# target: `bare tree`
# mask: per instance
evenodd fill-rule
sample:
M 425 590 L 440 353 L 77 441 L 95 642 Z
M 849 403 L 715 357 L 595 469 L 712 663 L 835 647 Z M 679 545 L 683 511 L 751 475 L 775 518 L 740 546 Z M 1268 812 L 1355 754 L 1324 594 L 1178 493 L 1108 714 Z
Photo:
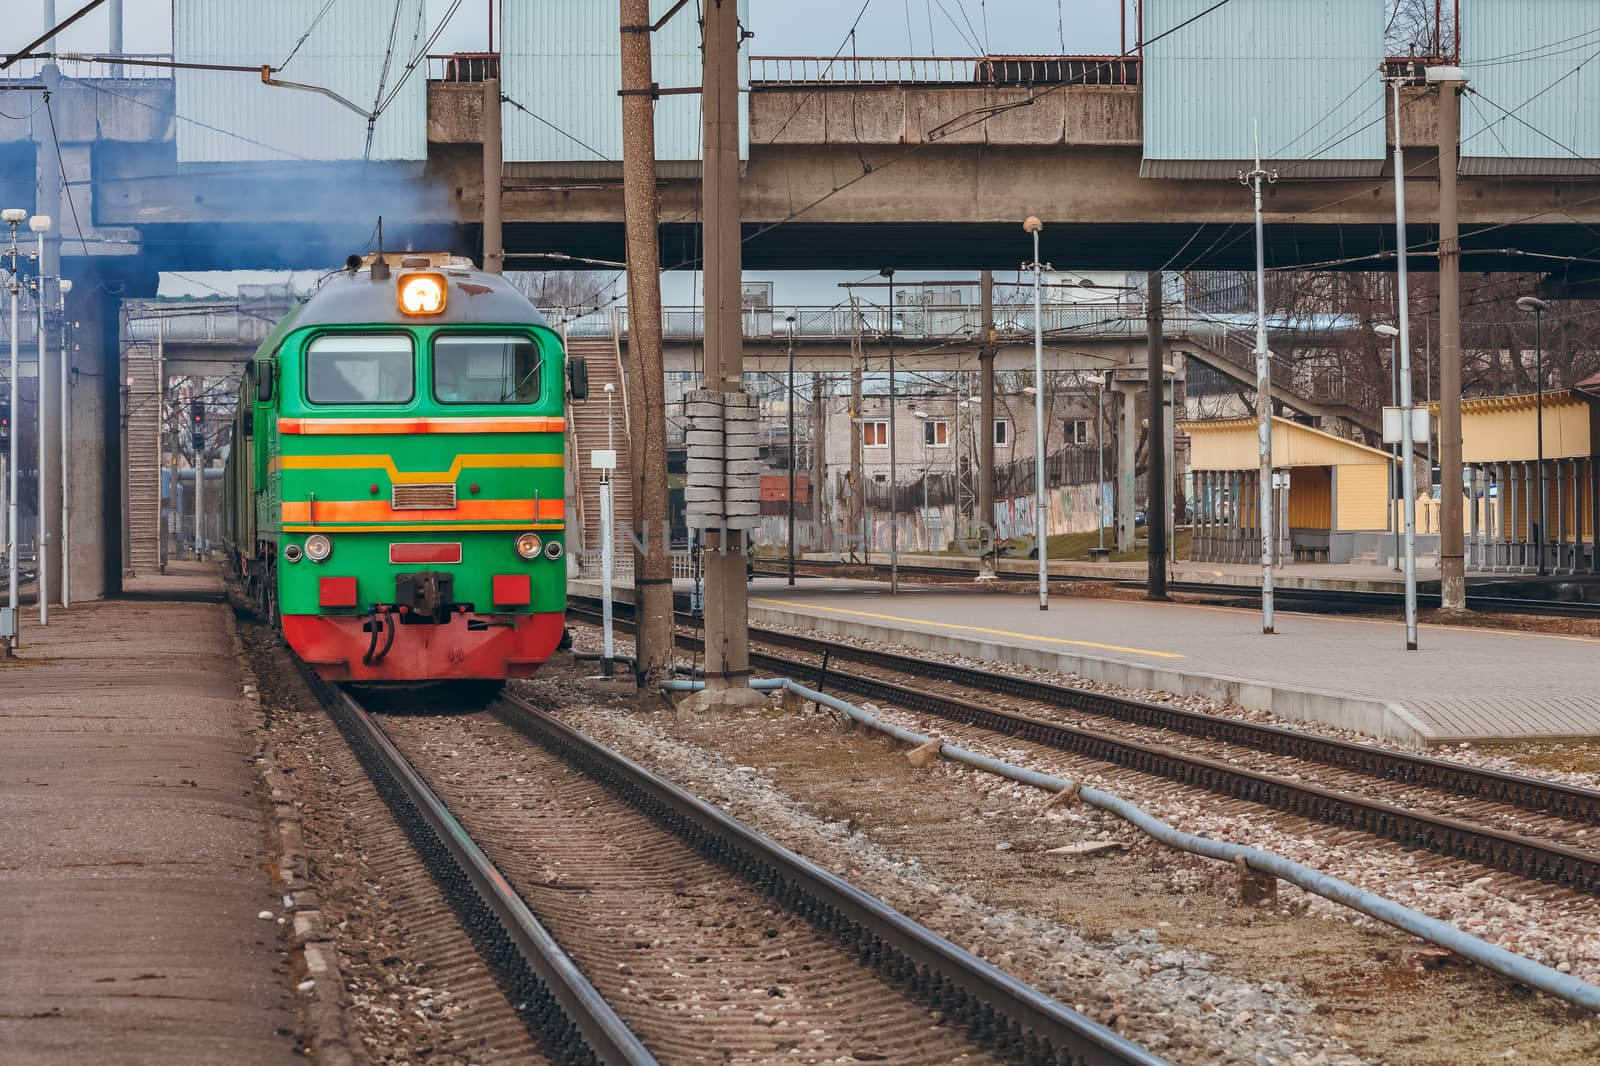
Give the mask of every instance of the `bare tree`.
M 568 309 L 576 315 L 591 310 L 609 301 L 616 295 L 619 276 L 597 271 L 565 270 L 545 271 L 509 272 L 504 276 L 537 307 Z
M 1387 0 L 1388 12 L 1385 33 L 1387 55 L 1435 57 L 1450 55 L 1454 49 L 1457 0 Z

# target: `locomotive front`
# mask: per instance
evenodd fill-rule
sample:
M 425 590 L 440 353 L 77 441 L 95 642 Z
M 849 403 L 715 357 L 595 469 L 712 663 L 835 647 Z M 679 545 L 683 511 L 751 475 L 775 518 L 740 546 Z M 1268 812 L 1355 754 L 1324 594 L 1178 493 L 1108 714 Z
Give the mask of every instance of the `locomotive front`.
M 282 336 L 273 356 L 255 365 L 257 521 L 261 545 L 257 565 L 276 592 L 282 631 L 291 648 L 323 678 L 345 681 L 496 680 L 530 676 L 562 638 L 565 607 L 564 420 L 568 378 L 559 338 L 532 306 L 500 277 L 426 259 L 404 259 L 392 273 L 380 259 L 371 270 L 350 270 L 325 283 Z

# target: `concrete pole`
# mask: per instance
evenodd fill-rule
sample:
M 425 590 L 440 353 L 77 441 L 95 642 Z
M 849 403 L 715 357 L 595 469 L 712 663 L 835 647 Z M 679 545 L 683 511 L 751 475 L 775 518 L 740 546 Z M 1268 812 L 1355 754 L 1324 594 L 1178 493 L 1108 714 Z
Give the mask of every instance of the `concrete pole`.
M 1275 546 L 1272 499 L 1272 412 L 1270 366 L 1265 317 L 1264 230 L 1261 186 L 1268 173 L 1262 169 L 1259 156 L 1259 127 L 1256 128 L 1256 167 L 1248 176 L 1254 187 L 1256 258 L 1257 317 L 1256 342 L 1258 449 L 1259 457 L 1257 531 L 1260 535 L 1262 586 L 1263 634 L 1272 634 L 1275 630 L 1273 611 L 1273 590 Z
M 1163 356 L 1164 327 L 1163 318 L 1163 274 L 1160 270 L 1147 273 L 1147 381 L 1149 436 L 1149 497 L 1147 507 L 1148 553 L 1147 572 L 1147 600 L 1167 600 L 1166 579 L 1168 516 L 1171 510 L 1168 500 L 1169 490 Z
M 898 594 L 898 564 L 900 519 L 898 503 L 897 456 L 897 392 L 894 343 L 894 305 L 893 268 L 884 268 L 879 274 L 888 278 L 888 320 L 887 324 L 889 404 L 887 434 L 888 449 L 890 518 L 889 529 L 890 563 L 890 594 Z
M 41 0 L 42 4 L 43 24 L 44 28 L 48 30 L 57 24 L 55 0 Z M 51 52 L 55 50 L 57 39 L 53 35 L 42 44 L 43 51 Z
M 123 7 L 123 0 L 110 0 L 108 7 L 109 28 L 108 51 L 114 55 L 120 55 L 123 51 L 123 30 L 124 26 Z M 123 77 L 123 68 L 121 64 L 113 64 L 110 69 L 111 77 L 118 78 Z
M 7 506 L 8 558 L 8 588 L 7 599 L 11 632 L 6 636 L 5 657 L 11 657 L 17 647 L 20 630 L 20 617 L 18 609 L 19 572 L 18 449 L 19 428 L 17 420 L 20 404 L 18 387 L 19 377 L 19 304 L 20 282 L 17 272 L 17 249 L 15 224 L 11 224 L 9 291 L 10 297 L 9 332 L 10 336 L 9 395 L 12 424 L 8 442 L 8 483 Z
M 203 445 L 196 449 L 194 471 L 194 548 L 196 561 L 203 560 L 205 556 L 204 543 L 204 477 L 207 458 L 206 451 Z
M 52 580 L 50 543 L 57 521 L 53 521 L 49 504 L 52 496 L 49 478 L 50 438 L 49 432 L 50 410 L 54 397 L 46 354 L 47 346 L 46 305 L 48 286 L 45 231 L 37 233 L 39 274 L 37 280 L 36 366 L 37 428 L 36 471 L 36 510 L 37 567 L 36 586 L 40 624 L 47 626 L 49 619 L 50 588 L 55 584 Z M 41 175 L 49 169 L 41 165 Z
M 622 111 L 624 144 L 623 172 L 629 312 L 630 406 L 632 495 L 635 527 L 646 550 L 635 557 L 634 574 L 637 614 L 636 657 L 638 684 L 653 687 L 673 669 L 672 569 L 669 551 L 669 514 L 660 278 L 659 211 L 655 150 L 649 0 L 621 0 Z M 738 278 L 736 265 L 734 281 L 735 303 L 737 307 Z
M 824 378 L 820 372 L 812 372 L 812 394 L 811 467 L 809 493 L 813 526 L 822 542 L 819 547 L 827 549 L 832 546 L 828 530 L 827 517 L 824 512 L 824 487 L 827 483 L 826 428 L 826 413 Z
M 739 188 L 739 107 L 737 78 L 740 31 L 736 0 L 707 0 L 703 13 L 703 179 L 702 206 L 705 259 L 704 292 L 707 387 L 727 393 L 743 393 L 743 366 L 741 304 L 741 247 Z M 742 545 L 731 544 L 729 530 L 711 530 L 707 532 L 705 643 L 705 676 L 707 693 L 720 693 L 725 700 L 743 702 L 741 694 L 749 694 L 748 601 Z M 705 703 L 719 698 L 708 694 Z
M 65 301 L 66 293 L 71 289 L 71 281 L 58 279 L 59 347 L 58 379 L 59 413 L 60 527 L 61 531 L 60 548 L 61 581 L 59 586 L 62 607 L 70 607 L 70 515 L 71 511 L 68 451 L 70 436 L 70 390 L 67 341 L 68 335 Z M 107 366 L 115 365 L 108 360 Z
M 977 529 L 981 549 L 985 535 L 993 541 L 995 472 L 995 357 L 996 353 L 993 302 L 993 273 L 985 269 L 980 276 L 981 330 L 979 355 L 980 377 L 978 502 Z M 992 548 L 982 553 L 978 580 L 983 582 L 996 581 L 995 552 Z
M 1466 590 L 1463 540 L 1460 309 L 1459 286 L 1460 256 L 1457 192 L 1457 174 L 1460 109 L 1460 96 L 1465 80 L 1438 81 L 1439 167 L 1440 410 L 1441 550 L 1441 606 L 1445 611 L 1466 609 Z
M 1400 356 L 1398 371 L 1400 413 L 1402 422 L 1401 443 L 1401 469 L 1404 546 L 1406 648 L 1413 651 L 1418 649 L 1417 614 L 1415 515 L 1415 463 L 1412 418 L 1412 385 L 1409 310 L 1409 298 L 1404 156 L 1401 129 L 1400 85 L 1398 81 L 1393 83 L 1395 196 L 1396 206 L 1398 319 Z M 1458 503 L 1461 480 L 1459 475 L 1455 481 Z M 1461 517 L 1458 510 L 1457 531 L 1459 536 Z
M 1040 234 L 1042 227 L 1039 218 L 1031 216 L 1024 223 L 1024 229 L 1032 233 L 1034 254 L 1031 266 L 1034 277 L 1033 294 L 1035 351 L 1034 356 L 1035 474 L 1034 530 L 1038 575 L 1038 604 L 1041 611 L 1048 610 L 1048 570 L 1049 502 L 1047 492 L 1048 431 L 1045 422 L 1045 382 L 1042 363 L 1042 273 L 1044 268 L 1040 258 Z
M 502 210 L 502 111 L 500 81 L 496 78 L 487 78 L 482 82 L 483 130 L 482 158 L 484 187 L 482 216 L 483 271 L 493 274 L 503 274 L 504 260 Z
M 1118 483 L 1116 493 L 1116 549 L 1121 553 L 1134 551 L 1136 544 L 1134 493 L 1136 478 L 1137 414 L 1134 389 L 1124 385 L 1115 390 L 1120 417 L 1117 429 L 1117 465 Z
M 787 585 L 795 586 L 796 488 L 795 415 L 796 392 L 794 382 L 794 317 L 791 313 L 788 317 L 787 369 L 786 390 L 788 494 L 787 505 Z
M 858 539 L 862 562 L 867 560 L 870 543 L 866 529 L 864 467 L 864 426 L 862 421 L 864 408 L 863 353 L 861 345 L 859 311 L 856 297 L 851 296 L 852 342 L 851 365 L 850 438 L 850 465 L 849 484 L 850 494 L 849 521 L 847 537 Z

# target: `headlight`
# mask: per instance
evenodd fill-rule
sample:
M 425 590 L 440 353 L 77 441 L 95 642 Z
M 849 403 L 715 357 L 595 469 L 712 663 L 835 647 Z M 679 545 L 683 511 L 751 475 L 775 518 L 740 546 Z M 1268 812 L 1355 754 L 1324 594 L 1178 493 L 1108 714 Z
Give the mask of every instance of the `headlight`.
M 537 534 L 529 532 L 518 536 L 516 543 L 516 551 L 523 559 L 532 560 L 539 556 L 542 544 L 541 540 Z
M 546 558 L 553 561 L 561 558 L 563 554 L 563 547 L 560 541 L 551 541 L 546 544 L 544 548 L 544 554 Z
M 306 556 L 314 562 L 321 562 L 327 559 L 331 553 L 331 541 L 327 536 L 320 534 L 313 534 L 307 538 L 304 547 Z
M 302 550 L 299 545 L 289 544 L 283 549 L 284 558 L 290 563 L 296 563 L 302 558 Z

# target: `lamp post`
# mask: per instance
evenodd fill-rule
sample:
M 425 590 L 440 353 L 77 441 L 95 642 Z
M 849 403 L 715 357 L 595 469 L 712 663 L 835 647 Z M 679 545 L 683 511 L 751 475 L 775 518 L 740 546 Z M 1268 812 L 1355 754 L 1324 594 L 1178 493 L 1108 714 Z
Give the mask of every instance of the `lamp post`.
M 788 335 L 787 354 L 787 442 L 788 464 L 787 581 L 788 586 L 795 586 L 795 541 L 796 531 L 795 498 L 796 483 L 795 468 L 795 431 L 794 408 L 795 400 L 794 377 L 794 342 L 795 314 L 791 312 L 785 315 Z M 815 486 L 811 497 L 815 499 Z
M 1043 224 L 1037 216 L 1028 216 L 1022 228 L 1033 236 L 1033 261 L 1027 266 L 1034 274 L 1034 328 L 1035 350 L 1034 368 L 1035 444 L 1035 492 L 1034 527 L 1038 565 L 1038 586 L 1039 610 L 1048 610 L 1048 530 L 1046 494 L 1046 450 L 1042 362 L 1042 265 L 1040 261 L 1040 235 Z
M 1516 305 L 1521 311 L 1534 313 L 1536 320 L 1536 424 L 1537 448 L 1536 511 L 1538 521 L 1535 530 L 1534 539 L 1537 562 L 1537 575 L 1547 575 L 1545 543 L 1547 522 L 1545 484 L 1543 431 L 1543 392 L 1544 384 L 1542 366 L 1542 315 L 1551 307 L 1547 302 L 1532 296 L 1524 296 L 1516 299 Z
M 1415 554 L 1415 478 L 1413 412 L 1411 374 L 1407 221 L 1400 84 L 1398 79 L 1393 82 L 1395 203 L 1396 219 L 1397 320 L 1399 357 L 1398 371 L 1400 427 L 1401 476 L 1404 514 L 1405 553 L 1406 648 L 1417 650 Z M 1448 536 L 1441 528 L 1441 566 Z M 1460 535 L 1460 519 L 1458 511 L 1455 520 L 1457 524 L 1456 535 Z
M 18 597 L 19 575 L 18 544 L 18 439 L 14 423 L 8 436 L 7 550 L 8 558 L 8 578 L 7 609 L 0 617 L 0 637 L 5 639 L 5 653 L 8 658 L 14 654 L 18 635 Z M 19 292 L 17 231 L 19 226 L 27 217 L 26 209 L 14 208 L 0 212 L 0 217 L 10 232 L 8 289 L 10 294 L 10 356 L 9 415 L 15 420 L 19 411 L 18 379 L 19 373 Z
M 887 353 L 888 365 L 889 405 L 888 430 L 890 518 L 889 534 L 891 571 L 890 590 L 892 596 L 898 592 L 898 499 L 896 422 L 897 392 L 895 368 L 894 268 L 883 268 L 878 272 L 888 283 Z
M 1373 326 L 1374 333 L 1387 340 L 1390 348 L 1390 379 L 1391 391 L 1390 406 L 1398 405 L 1398 360 L 1397 349 L 1398 327 L 1385 323 Z M 1395 491 L 1399 486 L 1399 445 L 1395 444 L 1391 453 L 1397 461 L 1391 468 L 1389 482 L 1390 494 L 1389 511 L 1392 518 L 1395 514 L 1395 501 L 1401 497 Z M 1401 523 L 1397 518 L 1394 522 L 1394 558 L 1393 571 L 1398 572 L 1402 570 L 1401 553 Z
M 45 358 L 46 316 L 45 235 L 51 229 L 52 221 L 48 215 L 34 215 L 28 219 L 29 229 L 37 235 L 38 272 L 37 285 L 38 315 L 36 345 L 37 471 L 36 492 L 36 519 L 37 561 L 36 587 L 40 625 L 47 625 L 49 617 L 49 560 L 46 486 L 46 454 L 47 410 L 45 402 L 46 363 Z

